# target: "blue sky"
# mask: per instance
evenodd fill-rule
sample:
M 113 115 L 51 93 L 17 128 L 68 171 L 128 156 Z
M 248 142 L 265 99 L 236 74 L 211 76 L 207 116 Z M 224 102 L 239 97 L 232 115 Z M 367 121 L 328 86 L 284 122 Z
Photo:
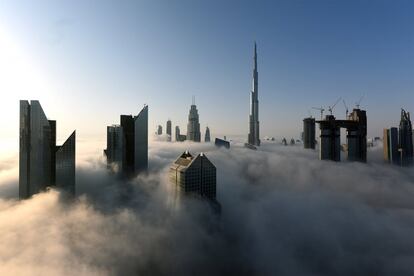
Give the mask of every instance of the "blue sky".
M 62 140 L 76 127 L 79 139 L 93 135 L 105 138 L 106 125 L 119 122 L 119 114 L 138 113 L 143 104 L 149 104 L 151 133 L 157 124 L 164 125 L 168 118 L 185 130 L 191 96 L 195 95 L 203 131 L 208 123 L 213 135 L 248 134 L 249 93 L 251 86 L 253 43 L 258 42 L 260 120 L 262 136 L 298 136 L 302 127 L 302 120 L 313 106 L 329 106 L 339 97 L 343 97 L 350 107 L 364 94 L 362 106 L 367 109 L 369 136 L 381 136 L 382 128 L 398 124 L 400 107 L 414 112 L 414 16 L 414 2 L 410 1 L 197 1 L 0 1 L 0 28 L 19 50 L 14 55 L 23 55 L 33 70 L 44 82 L 36 91 L 27 80 L 32 73 L 18 75 L 20 81 L 29 85 L 17 88 L 0 84 L 1 93 L 6 96 L 3 102 L 12 118 L 2 115 L 3 137 L 17 137 L 19 99 L 39 99 L 47 115 L 58 122 L 58 134 Z M 343 104 L 338 103 L 335 113 L 341 118 L 345 113 Z M 10 63 L 0 61 L 5 72 Z M 11 50 L 4 46 L 1 50 L 6 53 Z M 313 109 L 314 116 L 320 115 Z

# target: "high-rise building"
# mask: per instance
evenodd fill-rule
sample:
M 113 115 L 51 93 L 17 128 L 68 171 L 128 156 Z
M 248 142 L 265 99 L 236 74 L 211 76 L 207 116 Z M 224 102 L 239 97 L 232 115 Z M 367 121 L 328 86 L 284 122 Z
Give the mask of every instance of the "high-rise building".
M 169 177 L 170 181 L 175 187 L 176 191 L 180 194 L 195 194 L 209 199 L 215 201 L 216 197 L 216 168 L 206 156 L 202 153 L 201 153 L 194 157 L 187 151 L 186 151 L 170 166 Z
M 172 125 L 171 120 L 168 120 L 166 124 L 166 129 L 167 139 L 170 143 L 171 140 L 172 134 Z
M 187 135 L 186 139 L 192 141 L 196 142 L 200 142 L 201 140 L 201 136 L 199 118 L 197 107 L 196 107 L 194 98 L 189 112 L 187 130 Z
M 162 135 L 162 126 L 160 125 L 158 125 L 157 131 L 157 135 Z
M 62 146 L 57 146 L 56 157 L 56 186 L 61 189 L 66 191 L 70 194 L 75 195 L 75 169 L 76 157 L 75 159 L 76 151 L 76 132 L 74 131 L 70 136 L 64 143 Z
M 347 136 L 348 154 L 347 159 L 350 161 L 354 161 L 367 162 L 367 120 L 366 111 L 356 108 L 349 114 L 348 119 L 346 124 L 347 132 Z
M 383 145 L 384 153 L 384 159 L 392 164 L 399 165 L 400 165 L 400 153 L 398 150 L 398 129 L 395 127 L 393 127 L 389 129 L 384 129 Z
M 185 141 L 186 139 L 186 135 L 182 135 L 180 134 L 180 130 L 179 126 L 176 126 L 175 134 L 176 140 L 176 141 L 181 142 Z
M 107 127 L 107 148 L 105 151 L 105 156 L 106 154 L 108 164 L 115 164 L 117 165 L 119 170 L 122 170 L 123 151 L 124 147 L 123 145 L 124 143 L 124 137 L 123 128 L 119 125 L 113 125 Z
M 258 82 L 257 59 L 257 48 L 255 42 L 254 49 L 254 60 L 253 81 L 253 85 L 250 97 L 251 100 L 250 107 L 249 126 L 248 143 L 256 146 L 260 146 L 260 142 L 259 121 L 259 112 L 258 89 Z
M 133 176 L 137 173 L 147 170 L 148 166 L 148 107 L 146 104 L 137 116 L 127 115 L 121 115 L 120 118 L 121 123 L 120 126 L 111 126 L 107 127 L 107 148 L 104 152 L 109 163 L 113 163 L 117 165 L 124 174 Z
M 210 142 L 210 130 L 208 126 L 206 127 L 205 136 L 205 142 Z
M 75 187 L 75 131 L 62 146 L 56 147 L 56 121 L 48 120 L 39 102 L 22 100 L 20 103 L 20 141 L 19 164 L 19 197 L 22 199 L 28 198 L 35 194 L 40 192 L 51 186 L 57 186 L 74 195 Z
M 320 147 L 319 156 L 320 160 L 325 160 L 340 161 L 340 128 L 336 121 L 335 117 L 332 115 L 327 115 L 325 120 L 320 121 Z
M 220 147 L 224 147 L 228 149 L 230 148 L 230 142 L 219 138 L 215 138 L 215 146 Z
M 406 166 L 412 164 L 413 160 L 413 151 L 412 124 L 410 118 L 410 113 L 405 111 L 403 108 L 401 111 L 401 117 L 399 129 L 399 148 L 401 159 L 400 157 L 400 162 L 402 166 Z
M 305 118 L 303 121 L 303 127 L 302 138 L 305 150 L 306 149 L 315 149 L 315 118 L 309 117 L 310 118 Z

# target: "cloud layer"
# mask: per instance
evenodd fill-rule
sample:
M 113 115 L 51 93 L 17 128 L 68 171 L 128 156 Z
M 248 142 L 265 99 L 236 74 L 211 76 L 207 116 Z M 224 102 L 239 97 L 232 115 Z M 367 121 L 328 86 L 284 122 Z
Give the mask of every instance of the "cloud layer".
M 26 275 L 30 274 L 69 275 L 194 274 L 198 275 L 237 274 L 309 275 L 414 275 L 414 173 L 412 168 L 404 169 L 384 164 L 381 159 L 381 147 L 369 150 L 369 164 L 320 162 L 315 151 L 307 151 L 298 146 L 287 147 L 267 142 L 257 151 L 248 150 L 236 143 L 230 150 L 216 149 L 212 144 L 170 143 L 154 141 L 150 149 L 150 173 L 128 182 L 106 171 L 104 162 L 99 159 L 84 160 L 77 169 L 77 192 L 79 196 L 75 203 L 61 200 L 57 191 L 52 190 L 21 202 L 1 194 L 0 206 L 0 275 Z M 193 152 L 204 152 L 217 167 L 218 199 L 222 206 L 222 215 L 218 218 L 212 214 L 206 203 L 190 198 L 177 207 L 174 203 L 174 188 L 168 182 L 167 172 L 169 164 L 186 148 Z M 2 180 L 0 192 L 16 187 L 16 181 Z

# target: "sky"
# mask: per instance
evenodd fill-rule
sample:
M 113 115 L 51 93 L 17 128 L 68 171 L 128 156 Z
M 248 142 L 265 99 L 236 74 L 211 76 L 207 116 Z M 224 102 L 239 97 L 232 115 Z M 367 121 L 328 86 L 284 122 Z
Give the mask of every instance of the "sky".
M 149 105 L 149 132 L 153 132 L 158 124 L 164 125 L 169 118 L 184 131 L 193 94 L 199 111 L 202 132 L 209 125 L 213 137 L 225 135 L 245 135 L 247 140 L 250 89 L 252 81 L 253 51 L 254 40 L 258 45 L 259 95 L 261 136 L 299 137 L 302 127 L 302 119 L 311 113 L 319 118 L 319 112 L 311 107 L 332 105 L 339 97 L 345 99 L 350 110 L 363 95 L 361 106 L 367 110 L 369 136 L 382 136 L 382 128 L 398 125 L 401 106 L 410 111 L 414 110 L 414 50 L 414 3 L 410 1 L 231 1 L 182 1 L 36 1 L 0 1 L 0 84 L 1 102 L 0 115 L 2 148 L 18 150 L 18 108 L 20 99 L 39 99 L 47 116 L 56 120 L 58 141 L 64 141 L 75 128 L 79 139 L 94 139 L 103 149 L 107 126 L 119 122 L 119 114 L 137 114 L 145 103 Z M 345 107 L 340 101 L 333 111 L 339 117 L 345 117 Z

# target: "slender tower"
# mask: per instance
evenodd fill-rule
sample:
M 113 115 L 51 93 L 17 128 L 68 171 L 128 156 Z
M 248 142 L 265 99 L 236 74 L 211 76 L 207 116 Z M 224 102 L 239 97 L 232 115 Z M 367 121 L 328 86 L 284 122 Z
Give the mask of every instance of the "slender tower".
M 260 146 L 259 129 L 259 117 L 258 86 L 258 82 L 257 59 L 257 48 L 255 42 L 254 49 L 254 63 L 253 78 L 253 82 L 251 94 L 250 112 L 249 121 L 249 128 L 248 143 L 256 146 Z

